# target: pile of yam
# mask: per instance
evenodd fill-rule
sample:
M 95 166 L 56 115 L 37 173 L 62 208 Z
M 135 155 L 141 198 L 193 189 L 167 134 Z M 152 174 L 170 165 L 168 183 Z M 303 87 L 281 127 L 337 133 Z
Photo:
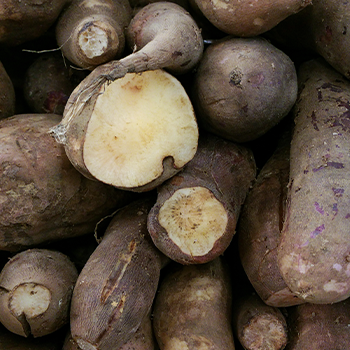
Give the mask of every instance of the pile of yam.
M 350 342 L 350 177 L 345 174 L 350 164 L 350 2 L 331 0 L 167 0 L 7 0 L 0 3 L 0 350 L 349 350 Z

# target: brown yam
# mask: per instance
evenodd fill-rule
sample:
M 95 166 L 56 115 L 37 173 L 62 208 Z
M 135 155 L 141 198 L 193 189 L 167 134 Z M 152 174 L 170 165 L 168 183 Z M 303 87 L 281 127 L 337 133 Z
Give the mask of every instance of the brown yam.
M 284 281 L 280 273 L 277 262 L 277 247 L 280 241 L 280 236 L 284 218 L 289 178 L 290 150 L 290 132 L 288 131 L 280 140 L 275 151 L 261 169 L 256 179 L 245 200 L 237 229 L 240 259 L 245 272 L 255 290 L 262 300 L 268 305 L 276 307 L 284 307 L 302 303 L 304 301 L 293 294 Z
M 194 0 L 195 4 L 199 7 L 202 12 L 208 19 L 212 23 L 218 28 L 224 32 L 235 36 L 250 37 L 259 35 L 274 27 L 280 22 L 291 15 L 300 11 L 307 6 L 311 4 L 311 0 L 278 0 L 272 2 L 268 0 L 264 1 L 256 1 L 250 0 L 246 1 L 234 0 L 227 1 L 223 0 L 212 1 L 208 0 Z
M 176 264 L 166 271 L 162 280 L 154 303 L 153 320 L 153 326 L 160 350 L 199 349 L 224 350 L 235 350 L 231 321 L 231 307 L 232 300 L 231 283 L 227 267 L 220 257 L 206 264 L 181 266 Z
M 69 317 L 70 303 L 73 290 L 78 274 L 76 267 L 67 256 L 57 251 L 36 248 L 23 251 L 13 256 L 0 272 L 0 321 L 7 329 L 16 334 L 27 337 L 31 335 L 34 337 L 40 337 L 54 332 L 69 322 Z
M 144 71 L 142 74 L 129 73 L 125 76 L 110 83 L 105 83 L 97 93 L 84 106 L 82 110 L 75 110 L 75 106 L 68 103 L 63 119 L 52 131 L 57 141 L 63 143 L 67 154 L 72 163 L 82 174 L 91 179 L 97 180 L 121 189 L 142 192 L 151 190 L 181 170 L 193 157 L 197 149 L 198 137 L 198 128 L 192 105 L 185 89 L 175 77 L 163 70 Z
M 128 26 L 131 19 L 132 11 L 128 0 L 73 0 L 71 4 L 61 14 L 55 27 L 56 31 L 56 40 L 64 56 L 71 62 L 79 67 L 92 69 L 99 65 L 121 57 L 125 47 L 125 28 Z
M 287 55 L 262 37 L 246 38 L 226 37 L 208 46 L 198 66 L 192 86 L 192 101 L 196 111 L 199 124 L 202 128 L 219 136 L 235 142 L 245 142 L 257 139 L 279 123 L 289 112 L 295 103 L 297 95 L 297 79 L 296 70 L 292 61 Z
M 181 172 L 163 184 L 158 187 L 158 198 L 148 217 L 148 229 L 155 245 L 166 255 L 179 263 L 188 264 L 209 262 L 223 253 L 229 245 L 235 232 L 237 222 L 243 202 L 256 174 L 256 169 L 253 154 L 248 148 L 220 138 L 214 135 L 201 133 L 197 153 Z
M 350 178 L 345 174 L 350 164 L 348 154 L 350 139 L 348 123 L 350 92 L 350 82 L 320 58 L 306 62 L 299 69 L 299 97 L 294 110 L 295 124 L 291 145 L 290 166 L 290 179 L 285 219 L 282 231 L 280 244 L 278 245 L 277 258 L 282 277 L 293 293 L 304 300 L 312 303 L 321 304 L 338 302 L 350 297 L 350 284 L 349 273 L 350 269 L 349 200 Z
M 324 304 L 324 305 L 308 303 L 288 308 L 288 315 L 287 320 L 288 326 L 289 342 L 284 350 L 322 350 L 339 349 L 344 350 L 349 348 L 350 340 L 350 298 L 343 301 L 331 304 Z
M 256 293 L 248 293 L 235 300 L 234 299 L 233 314 L 233 327 L 235 335 L 245 350 L 281 350 L 285 348 L 288 338 L 287 322 L 285 316 L 279 308 L 267 305 L 263 301 Z
M 14 86 L 3 64 L 0 61 L 0 120 L 12 116 L 15 112 L 15 108 L 16 96 Z
M 92 254 L 79 275 L 72 297 L 70 325 L 73 340 L 84 350 L 109 350 L 113 348 L 118 349 L 134 337 L 136 332 L 151 309 L 158 286 L 161 268 L 166 260 L 153 244 L 147 231 L 147 216 L 153 202 L 153 195 L 151 197 L 135 202 L 117 212 L 110 223 L 99 245 Z
M 49 134 L 49 129 L 61 121 L 61 116 L 52 114 L 23 114 L 0 120 L 0 250 L 16 251 L 65 238 L 77 236 L 94 232 L 97 222 L 117 209 L 130 201 L 130 194 L 116 189 L 99 182 L 88 180 L 73 167 L 66 156 L 63 146 L 57 144 Z

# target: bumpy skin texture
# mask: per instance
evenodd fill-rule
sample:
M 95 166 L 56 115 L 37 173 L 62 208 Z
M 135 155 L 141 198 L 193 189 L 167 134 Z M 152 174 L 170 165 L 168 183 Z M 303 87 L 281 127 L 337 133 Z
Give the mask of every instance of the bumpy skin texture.
M 207 130 L 220 136 L 236 142 L 245 142 L 253 140 L 261 136 L 278 123 L 288 114 L 295 102 L 297 95 L 297 80 L 296 71 L 293 63 L 287 55 L 266 40 L 260 37 L 252 38 L 243 38 L 225 37 L 224 39 L 209 46 L 204 53 L 197 70 L 192 88 L 192 99 L 197 115 L 199 124 Z
M 2 119 L 11 116 L 15 113 L 15 102 L 16 98 L 13 84 L 5 68 L 0 61 L 0 119 Z
M 157 201 L 150 212 L 148 219 L 148 229 L 154 243 L 165 255 L 178 262 L 184 264 L 205 263 L 214 259 L 223 253 L 229 245 L 234 234 L 240 211 L 248 191 L 256 175 L 256 166 L 252 152 L 247 148 L 203 132 L 200 136 L 196 155 L 185 167 L 182 171 L 158 187 L 158 194 Z M 217 200 L 223 205 L 228 217 L 227 224 L 225 230 L 209 252 L 202 255 L 191 255 L 183 251 L 171 238 L 169 234 L 159 221 L 159 213 L 165 201 L 169 199 L 175 192 L 183 189 L 201 187 L 208 189 Z M 188 237 L 184 238 L 190 246 L 192 238 L 189 226 Z M 174 213 L 179 216 L 179 222 L 181 222 L 181 213 Z M 205 234 L 210 235 L 210 231 Z
M 154 304 L 153 319 L 153 327 L 160 350 L 197 349 L 224 350 L 235 350 L 231 322 L 231 310 L 232 298 L 231 283 L 228 273 L 227 267 L 220 258 L 206 264 L 183 266 L 174 265 L 165 275 L 161 282 Z
M 153 196 L 149 198 L 135 202 L 117 212 L 110 223 L 99 245 L 91 255 L 80 274 L 73 293 L 71 308 L 71 326 L 72 338 L 84 349 L 109 350 L 113 348 L 118 349 L 125 343 L 132 339 L 143 320 L 149 313 L 157 290 L 161 267 L 164 261 L 161 253 L 156 249 L 149 236 L 146 223 L 148 211 L 153 203 Z
M 306 301 L 320 304 L 337 302 L 348 298 L 350 294 L 350 282 L 349 278 L 350 262 L 349 220 L 350 216 L 349 204 L 349 177 L 346 171 L 349 165 L 348 152 L 350 141 L 348 122 L 350 93 L 350 82 L 321 59 L 305 62 L 299 70 L 300 88 L 299 97 L 294 110 L 295 127 L 291 144 L 290 179 L 285 220 L 282 231 L 281 240 L 278 250 L 278 264 L 283 278 L 292 291 Z
M 1 313 L 0 318 L 1 323 L 12 332 L 27 337 L 31 336 L 36 337 L 44 336 L 54 332 L 69 322 L 69 314 L 71 298 L 74 286 L 78 276 L 78 272 L 72 261 L 65 254 L 53 250 L 36 248 L 25 250 L 13 256 L 4 267 L 0 274 L 0 309 Z M 50 299 L 46 310 L 41 311 L 37 311 L 37 315 L 33 317 L 29 307 L 24 307 L 24 314 L 19 315 L 15 314 L 17 310 L 12 300 L 17 289 L 29 284 L 45 288 L 50 292 Z M 38 299 L 34 303 L 34 310 L 41 310 L 38 306 Z M 35 289 L 30 293 L 35 295 Z M 28 299 L 29 295 L 24 296 Z
M 104 184 L 87 179 L 74 168 L 66 156 L 63 146 L 57 144 L 47 131 L 61 120 L 61 116 L 52 114 L 23 114 L 4 119 L 0 123 L 0 239 L 0 250 L 18 251 L 28 247 L 55 240 L 76 236 L 93 232 L 98 221 L 129 201 L 130 194 L 115 189 Z
M 193 0 L 210 22 L 225 33 L 243 37 L 254 36 L 261 34 L 272 28 L 289 16 L 298 12 L 311 3 L 311 0 L 280 0 L 272 2 L 270 1 L 255 1 L 251 0 L 242 2 L 239 0 L 230 1 L 220 0 L 215 1 L 209 0 Z
M 71 0 L 26 0 L 22 1 L 12 0 L 7 0 L 0 3 L 0 43 L 11 46 L 18 45 L 30 40 L 38 38 L 46 32 L 57 19 L 64 6 L 68 4 Z
M 240 259 L 245 272 L 255 290 L 264 302 L 268 305 L 276 307 L 284 307 L 299 304 L 304 302 L 291 292 L 281 276 L 280 272 L 277 265 L 277 247 L 280 241 L 280 236 L 284 218 L 289 177 L 289 171 L 290 133 L 288 132 L 280 141 L 275 151 L 265 164 L 258 174 L 257 178 L 249 192 L 243 206 L 237 230 Z
M 350 299 L 337 303 L 324 305 L 320 305 L 309 303 L 288 308 L 288 319 L 287 317 L 289 341 L 284 350 L 312 350 L 316 348 L 320 350 L 339 349 L 348 349 L 350 342 L 350 332 L 349 328 L 350 318 Z
M 56 40 L 61 49 L 64 56 L 74 64 L 86 68 L 92 69 L 98 65 L 120 57 L 124 50 L 125 46 L 125 29 L 128 25 L 131 19 L 132 11 L 128 0 L 101 0 L 97 1 L 91 0 L 78 0 L 74 2 L 62 12 L 56 25 Z M 104 44 L 102 49 L 99 35 L 94 35 L 94 29 L 97 29 L 100 35 L 102 34 L 109 40 Z M 91 48 L 90 54 L 85 51 L 84 46 Z

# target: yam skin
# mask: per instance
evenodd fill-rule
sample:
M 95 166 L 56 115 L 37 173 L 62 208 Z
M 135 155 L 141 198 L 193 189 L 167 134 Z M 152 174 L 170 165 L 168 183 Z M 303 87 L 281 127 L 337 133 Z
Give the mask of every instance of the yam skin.
M 349 48 L 350 40 L 349 24 L 350 18 L 350 12 L 347 2 L 332 0 L 315 0 L 306 9 L 291 16 L 272 29 L 268 34 L 270 38 L 278 44 L 290 50 L 297 51 L 301 54 L 308 51 L 308 59 L 312 56 L 320 55 L 336 70 L 350 80 L 350 52 Z
M 181 172 L 164 183 L 157 188 L 157 201 L 148 215 L 148 229 L 155 245 L 167 256 L 173 260 L 183 264 L 193 264 L 209 262 L 223 253 L 229 245 L 235 232 L 236 226 L 242 205 L 248 191 L 256 176 L 256 168 L 253 154 L 248 148 L 206 133 L 201 133 L 196 154 Z
M 11 0 L 7 0 L 0 3 L 0 43 L 9 46 L 16 46 L 26 42 L 40 37 L 54 24 L 63 9 L 72 0 L 27 0 L 23 1 Z
M 295 126 L 292 138 L 290 161 L 290 178 L 285 219 L 282 231 L 280 244 L 277 248 L 277 260 L 282 277 L 293 293 L 307 302 L 318 304 L 339 302 L 349 297 L 350 291 L 349 269 L 350 247 L 348 224 L 349 216 L 349 181 L 346 171 L 349 166 L 348 153 L 350 142 L 347 120 L 349 112 L 350 84 L 348 80 L 330 66 L 321 58 L 302 63 L 299 70 L 300 92 L 294 111 Z
M 191 97 L 197 115 L 198 123 L 203 129 L 235 142 L 246 142 L 254 140 L 260 137 L 277 124 L 289 113 L 297 98 L 297 78 L 295 66 L 290 58 L 283 52 L 262 37 L 246 38 L 226 37 L 208 46 L 198 66 L 192 86 Z
M 54 114 L 23 114 L 0 120 L 0 250 L 16 252 L 31 247 L 65 238 L 77 236 L 93 232 L 98 221 L 110 214 L 120 207 L 131 201 L 131 194 L 95 181 L 88 180 L 75 169 L 67 158 L 63 146 L 59 145 L 49 134 L 49 129 L 58 123 L 62 117 Z
M 248 293 L 235 300 L 234 299 L 233 314 L 233 329 L 237 338 L 245 350 L 281 350 L 285 348 L 288 338 L 287 322 L 285 316 L 279 308 L 267 305 L 263 301 L 256 293 Z
M 193 157 L 196 152 L 198 141 L 198 126 L 191 101 L 186 91 L 178 79 L 164 70 L 159 69 L 140 73 L 130 73 L 110 83 L 105 83 L 95 95 L 84 106 L 81 110 L 75 110 L 75 106 L 69 106 L 65 111 L 62 121 L 50 130 L 56 140 L 64 145 L 67 156 L 76 169 L 88 178 L 99 181 L 123 190 L 142 192 L 153 190 L 160 184 L 180 171 Z
M 289 342 L 284 350 L 312 350 L 316 349 L 323 350 L 335 349 L 344 350 L 349 348 L 350 340 L 350 299 L 345 300 L 337 303 L 323 305 L 319 304 L 306 303 L 301 305 L 291 307 L 287 309 L 288 313 L 287 320 L 288 326 Z
M 82 71 L 74 71 L 66 65 L 60 53 L 54 52 L 41 55 L 30 64 L 24 75 L 23 90 L 23 95 L 31 113 L 52 113 L 62 115 L 66 104 L 70 95 L 75 87 L 85 76 Z
M 108 83 L 124 76 L 128 73 L 140 73 L 148 70 L 166 69 L 172 74 L 184 74 L 191 71 L 198 63 L 202 56 L 204 45 L 200 30 L 195 21 L 187 11 L 178 4 L 162 1 L 146 5 L 134 16 L 126 31 L 127 41 L 134 52 L 118 60 L 113 60 L 97 67 L 75 88 L 68 101 L 64 115 L 69 119 L 73 115 L 80 113 L 82 109 L 91 108 L 84 105 L 91 106 L 98 95 Z
M 265 304 L 275 307 L 285 307 L 303 303 L 301 299 L 291 292 L 281 276 L 277 263 L 277 247 L 280 241 L 280 237 L 284 219 L 289 177 L 291 135 L 288 130 L 281 138 L 274 152 L 261 169 L 252 187 L 248 193 L 241 212 L 237 230 L 239 253 L 242 266 L 248 278 L 256 292 Z
M 7 329 L 16 334 L 26 337 L 40 337 L 54 332 L 69 322 L 69 317 L 70 303 L 73 290 L 78 274 L 76 267 L 67 256 L 57 251 L 36 248 L 23 251 L 13 256 L 4 267 L 0 274 L 0 321 Z
M 147 215 L 154 201 L 153 196 L 135 202 L 117 212 L 110 223 L 99 245 L 92 254 L 79 275 L 72 297 L 70 323 L 73 340 L 84 350 L 103 350 L 118 349 L 133 338 L 137 330 L 151 309 L 158 286 L 160 271 L 166 260 L 152 242 L 147 231 Z
M 235 348 L 231 323 L 231 311 L 232 304 L 231 283 L 227 267 L 220 257 L 208 263 L 198 265 L 173 265 L 171 269 L 167 269 L 161 281 L 154 304 L 153 317 L 153 328 L 160 350 L 197 349 L 224 350 L 234 350 Z
M 0 120 L 11 116 L 15 114 L 15 110 L 16 96 L 14 86 L 11 79 L 8 74 L 3 64 L 0 61 Z
M 250 37 L 259 35 L 274 27 L 280 22 L 289 16 L 300 11 L 307 6 L 311 4 L 311 0 L 280 0 L 272 2 L 270 1 L 247 1 L 241 2 L 240 0 L 228 1 L 220 0 L 216 1 L 202 0 L 194 0 L 195 3 L 209 21 L 223 32 L 228 34 L 240 37 Z
M 132 10 L 128 0 L 74 0 L 61 14 L 55 27 L 56 31 L 56 40 L 64 56 L 71 62 L 79 67 L 90 69 L 114 59 L 120 58 L 124 51 L 125 45 L 125 29 L 129 24 L 132 14 Z

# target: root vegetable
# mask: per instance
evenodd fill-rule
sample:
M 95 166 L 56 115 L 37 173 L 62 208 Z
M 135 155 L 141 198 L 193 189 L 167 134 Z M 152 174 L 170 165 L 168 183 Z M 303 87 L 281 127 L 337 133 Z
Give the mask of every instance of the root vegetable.
M 153 196 L 133 203 L 117 212 L 110 223 L 99 245 L 92 254 L 79 275 L 72 297 L 70 325 L 73 340 L 84 350 L 103 350 L 118 349 L 134 337 L 144 318 L 150 312 L 158 286 L 160 271 L 166 260 L 154 245 L 149 236 L 146 223 L 149 210 L 153 202 Z
M 31 112 L 36 113 L 54 113 L 62 116 L 66 104 L 70 95 L 75 87 L 83 78 L 82 74 L 79 76 L 76 72 L 72 73 L 72 70 L 66 66 L 61 55 L 58 53 L 46 53 L 35 59 L 25 72 L 23 87 L 23 94 Z M 81 71 L 77 73 L 82 73 Z
M 280 22 L 291 15 L 300 11 L 307 6 L 311 4 L 311 0 L 280 0 L 272 2 L 270 1 L 248 1 L 242 2 L 239 0 L 230 1 L 220 0 L 216 1 L 202 0 L 194 0 L 195 3 L 212 24 L 224 32 L 235 36 L 250 37 L 259 35 L 274 27 Z
M 288 316 L 287 320 L 288 324 L 289 342 L 284 350 L 313 350 L 316 348 L 320 350 L 339 349 L 348 349 L 350 342 L 350 299 L 345 300 L 337 303 L 321 305 L 319 304 L 306 303 L 302 305 L 294 306 L 288 309 Z
M 266 305 L 258 295 L 254 293 L 246 294 L 234 301 L 233 312 L 233 328 L 238 340 L 246 350 L 280 350 L 284 349 L 287 343 L 288 337 L 287 323 L 285 317 L 280 309 L 272 306 Z
M 15 46 L 40 37 L 55 23 L 62 10 L 71 0 L 45 0 L 41 1 L 33 0 L 20 1 L 14 0 L 7 0 L 0 3 L 0 43 L 10 46 Z
M 76 111 L 74 105 L 68 105 L 62 120 L 52 131 L 57 140 L 63 143 L 67 154 L 73 165 L 88 178 L 94 179 L 121 189 L 142 192 L 153 189 L 178 172 L 192 159 L 197 149 L 198 137 L 198 128 L 192 104 L 184 88 L 176 78 L 163 70 L 145 71 L 141 74 L 131 73 L 110 83 L 105 83 L 80 110 Z
M 277 250 L 280 240 L 281 230 L 283 225 L 286 203 L 289 178 L 290 150 L 290 130 L 281 138 L 276 150 L 264 165 L 260 171 L 255 182 L 249 192 L 243 206 L 237 230 L 240 260 L 246 274 L 255 290 L 262 300 L 268 305 L 276 307 L 284 307 L 302 303 L 304 301 L 291 292 L 281 276 L 277 263 Z
M 119 57 L 123 54 L 125 46 L 125 29 L 130 23 L 132 11 L 128 0 L 75 0 L 61 14 L 56 25 L 56 39 L 64 56 L 71 62 L 79 67 L 87 68 L 91 70 L 97 66 Z
M 224 138 L 237 142 L 246 142 L 254 140 L 260 137 L 277 124 L 287 115 L 295 103 L 297 95 L 297 78 L 295 66 L 290 58 L 283 52 L 262 37 L 246 38 L 226 37 L 210 45 L 206 50 L 198 66 L 192 87 L 192 101 L 201 127 Z
M 78 276 L 78 273 L 75 266 L 66 255 L 56 251 L 44 249 L 30 249 L 17 254 L 5 265 L 0 274 L 0 321 L 5 327 L 14 333 L 27 337 L 31 335 L 35 337 L 40 337 L 52 333 L 60 328 L 69 321 L 69 307 L 74 285 Z
M 14 86 L 3 64 L 0 61 L 0 120 L 14 115 L 15 111 L 15 106 L 16 98 Z
M 349 223 L 349 191 L 350 185 L 347 170 L 350 164 L 347 150 L 350 146 L 349 128 L 347 123 L 349 111 L 350 85 L 348 80 L 320 58 L 303 63 L 299 71 L 300 92 L 294 111 L 295 126 L 292 139 L 290 161 L 290 179 L 285 218 L 280 241 L 277 250 L 277 258 L 282 277 L 292 292 L 305 301 L 320 304 L 339 302 L 350 296 L 349 263 L 350 258 Z
M 61 120 L 61 116 L 50 114 L 23 114 L 0 120 L 0 249 L 13 252 L 53 241 L 94 232 L 97 222 L 131 200 L 132 195 L 95 181 L 88 180 L 73 167 L 66 156 L 63 146 L 57 144 L 49 134 L 49 129 L 55 125 Z
M 178 265 L 173 265 L 172 269 L 167 269 L 162 280 L 154 303 L 153 324 L 155 335 L 161 350 L 195 349 L 230 350 L 235 350 L 231 321 L 231 283 L 226 265 L 220 257 L 206 264 L 182 266 Z
M 201 133 L 197 154 L 186 166 L 183 171 L 158 187 L 158 198 L 148 217 L 148 229 L 155 245 L 166 255 L 177 262 L 185 264 L 204 263 L 212 260 L 222 254 L 229 245 L 234 234 L 241 207 L 250 186 L 255 178 L 256 172 L 255 164 L 252 152 L 247 148 L 222 139 L 213 135 Z

